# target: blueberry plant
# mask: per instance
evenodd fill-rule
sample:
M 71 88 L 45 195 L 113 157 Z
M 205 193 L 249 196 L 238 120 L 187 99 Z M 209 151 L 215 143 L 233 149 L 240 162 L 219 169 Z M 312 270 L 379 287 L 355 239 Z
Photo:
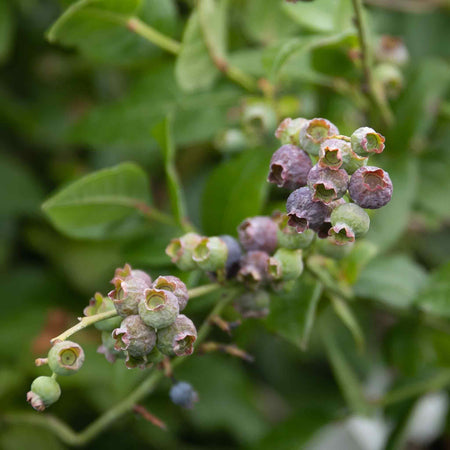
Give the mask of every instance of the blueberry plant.
M 407 15 L 403 24 L 380 2 L 349 0 L 288 1 L 284 0 L 81 0 L 62 3 L 62 9 L 50 0 L 39 5 L 0 0 L 0 61 L 6 69 L 0 83 L 6 134 L 0 127 L 0 145 L 11 149 L 0 162 L 7 198 L 0 215 L 6 248 L 0 262 L 11 274 L 5 277 L 8 321 L 0 335 L 7 348 L 0 353 L 10 367 L 0 368 L 0 396 L 12 401 L 0 414 L 0 448 L 80 446 L 102 449 L 121 444 L 162 448 L 211 448 L 225 441 L 224 448 L 322 448 L 347 425 L 361 441 L 361 448 L 402 449 L 408 441 L 425 446 L 434 439 L 446 439 L 449 386 L 450 279 L 448 226 L 449 112 L 448 101 L 449 67 L 429 29 L 449 33 L 440 21 L 446 5 L 431 4 L 433 21 L 422 27 Z M 412 432 L 411 424 L 423 420 L 423 401 L 433 401 L 434 418 L 426 433 Z M 369 434 L 358 436 L 362 421 L 378 429 L 379 446 L 372 446 Z M 31 80 L 25 94 L 16 89 L 19 72 Z M 436 58 L 426 58 L 424 48 L 436 50 Z M 351 437 L 335 448 L 351 448 Z M 25 47 L 35 58 L 22 58 Z M 388 8 L 405 7 L 395 1 Z

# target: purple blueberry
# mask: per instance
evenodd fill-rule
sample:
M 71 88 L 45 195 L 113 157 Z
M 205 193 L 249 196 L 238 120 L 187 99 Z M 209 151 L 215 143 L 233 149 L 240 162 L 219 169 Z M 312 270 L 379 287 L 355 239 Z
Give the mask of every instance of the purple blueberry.
M 308 174 L 312 167 L 312 163 L 308 154 L 295 145 L 283 145 L 273 154 L 270 165 L 270 171 L 268 177 L 268 181 L 275 184 L 280 187 L 293 190 L 306 185 Z
M 251 289 L 256 289 L 268 279 L 268 273 L 267 271 L 269 259 L 269 255 L 263 251 L 250 251 L 243 255 L 241 259 L 239 271 L 237 275 L 238 280 L 244 283 Z
M 226 274 L 227 278 L 231 278 L 235 276 L 239 269 L 239 265 L 240 259 L 242 255 L 242 250 L 240 245 L 238 241 L 233 237 L 229 235 L 221 235 L 220 237 L 225 243 L 227 247 L 228 251 L 227 259 L 225 265 Z
M 380 168 L 372 166 L 367 166 L 359 168 L 352 176 L 349 185 L 349 193 L 354 202 L 363 208 L 370 209 L 377 209 L 387 204 L 391 199 L 393 191 L 393 186 L 388 173 Z
M 246 251 L 259 250 L 269 253 L 271 253 L 277 248 L 277 225 L 271 218 L 264 216 L 255 216 L 257 217 L 248 218 L 239 225 L 238 230 L 239 240 Z
M 287 213 L 289 217 L 288 224 L 289 225 L 296 228 L 297 232 L 301 233 L 310 228 L 315 231 L 319 230 L 325 220 L 329 215 L 330 209 L 327 205 L 319 201 L 313 201 L 310 190 L 306 187 L 303 187 L 292 192 L 287 200 L 286 207 Z

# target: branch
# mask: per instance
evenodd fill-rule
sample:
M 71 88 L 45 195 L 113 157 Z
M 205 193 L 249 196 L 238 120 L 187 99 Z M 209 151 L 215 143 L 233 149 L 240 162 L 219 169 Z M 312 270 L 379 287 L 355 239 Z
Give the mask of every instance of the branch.
M 355 13 L 355 21 L 357 29 L 361 48 L 363 69 L 368 91 L 368 96 L 375 108 L 379 110 L 382 120 L 386 126 L 392 125 L 394 119 L 393 114 L 385 97 L 384 94 L 376 83 L 372 70 L 373 63 L 372 58 L 372 54 L 369 42 L 367 25 L 365 21 L 362 3 L 362 0 L 352 0 L 353 6 Z
M 70 427 L 62 421 L 50 415 L 38 415 L 34 413 L 11 413 L 0 417 L 3 421 L 13 424 L 30 424 L 40 426 L 46 428 L 54 433 L 62 441 L 68 445 L 75 446 L 80 446 L 84 445 L 101 433 L 109 426 L 129 411 L 133 410 L 136 405 L 152 392 L 158 383 L 164 376 L 164 371 L 153 371 L 140 385 L 125 398 L 109 410 L 104 413 L 81 432 L 76 432 Z M 205 320 L 199 329 L 196 347 L 197 348 L 206 337 L 211 329 L 210 318 L 215 315 L 220 314 L 225 307 L 235 296 L 237 290 L 231 290 L 224 294 Z M 172 369 L 189 359 L 185 357 L 175 357 L 172 361 Z

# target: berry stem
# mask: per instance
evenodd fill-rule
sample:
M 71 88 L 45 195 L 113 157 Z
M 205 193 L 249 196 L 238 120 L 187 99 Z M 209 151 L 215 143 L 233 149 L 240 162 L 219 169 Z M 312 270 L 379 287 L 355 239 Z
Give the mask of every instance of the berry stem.
M 164 371 L 160 370 L 151 372 L 149 377 L 144 380 L 140 385 L 125 398 L 109 410 L 104 413 L 81 432 L 76 432 L 64 422 L 51 415 L 41 416 L 31 413 L 12 413 L 1 417 L 1 419 L 9 423 L 20 424 L 29 424 L 43 427 L 53 432 L 62 441 L 68 445 L 76 446 L 80 446 L 84 445 L 93 439 L 119 418 L 128 412 L 133 410 L 138 403 L 153 391 L 157 384 L 165 376 Z M 199 329 L 196 347 L 205 339 L 211 329 L 210 318 L 215 315 L 220 314 L 225 307 L 235 296 L 237 291 L 233 289 L 223 294 L 221 299 L 216 304 Z M 174 357 L 171 362 L 172 369 L 189 359 L 184 357 Z M 96 316 L 90 316 L 91 319 Z
M 67 339 L 74 334 L 100 321 L 114 317 L 118 315 L 114 309 L 109 311 L 81 318 L 80 319 L 79 323 L 68 329 L 59 335 L 51 339 L 51 343 L 58 341 L 63 341 Z M 213 283 L 191 289 L 188 292 L 189 298 L 194 298 L 202 296 L 214 291 L 222 287 L 218 284 Z
M 373 59 L 368 34 L 368 27 L 364 15 L 362 0 L 352 0 L 353 7 L 355 14 L 355 23 L 357 28 L 361 49 L 362 62 L 368 97 L 373 104 L 375 108 L 379 110 L 381 118 L 385 126 L 390 126 L 395 119 L 383 92 L 377 84 L 372 70 L 373 68 Z

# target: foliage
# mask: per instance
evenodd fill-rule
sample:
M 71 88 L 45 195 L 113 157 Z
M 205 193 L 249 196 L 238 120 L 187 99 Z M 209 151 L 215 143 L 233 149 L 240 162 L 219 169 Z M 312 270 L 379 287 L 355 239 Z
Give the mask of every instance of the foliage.
M 95 449 L 142 446 L 154 448 L 326 448 L 326 442 L 335 442 L 334 448 L 350 448 L 348 433 L 361 438 L 354 425 L 362 414 L 372 424 L 381 419 L 386 448 L 399 448 L 416 435 L 407 428 L 427 392 L 449 393 L 450 274 L 449 257 L 450 86 L 448 8 L 444 2 L 389 2 L 368 2 L 358 23 L 353 20 L 359 0 L 323 0 L 288 2 L 281 0 L 47 0 L 39 2 L 0 0 L 0 176 L 3 194 L 0 206 L 0 265 L 4 273 L 2 342 L 0 372 L 0 447 L 9 450 L 26 448 L 61 449 L 79 443 Z M 275 190 L 266 180 L 270 158 L 278 145 L 273 135 L 277 124 L 286 117 L 327 117 L 347 136 L 361 126 L 371 126 L 386 137 L 386 152 L 373 157 L 374 164 L 388 171 L 394 186 L 393 200 L 383 209 L 370 212 L 371 226 L 367 237 L 339 256 L 324 245 L 305 255 L 305 272 L 290 291 L 272 295 L 270 313 L 264 320 L 246 319 L 228 337 L 218 328 L 205 321 L 212 342 L 219 342 L 225 352 L 192 357 L 174 370 L 175 379 L 191 382 L 200 397 L 193 410 L 183 412 L 169 400 L 169 379 L 147 372 L 128 371 L 122 364 L 109 365 L 96 351 L 100 334 L 88 330 L 76 337 L 86 352 L 86 362 L 78 374 L 64 381 L 62 398 L 50 412 L 80 431 L 100 415 L 130 398 L 130 392 L 143 381 L 153 393 L 139 403 L 167 425 L 168 432 L 154 426 L 141 415 L 126 414 L 101 433 L 88 433 L 84 442 L 58 427 L 47 414 L 30 413 L 24 394 L 41 371 L 31 361 L 47 353 L 50 339 L 72 325 L 94 291 L 108 292 L 114 268 L 128 263 L 153 275 L 177 274 L 192 290 L 209 283 L 202 273 L 180 273 L 163 252 L 170 240 L 195 228 L 205 235 L 233 234 L 244 218 L 283 209 L 287 191 Z M 379 39 L 384 33 L 402 38 L 410 60 L 396 66 L 402 81 L 393 89 L 377 70 L 387 56 L 379 53 Z M 232 325 L 239 317 L 230 304 L 217 313 L 219 293 L 212 291 L 188 304 L 187 313 L 198 326 L 214 311 Z M 422 446 L 449 439 L 448 419 Z M 236 348 L 255 360 L 251 363 L 234 357 Z

